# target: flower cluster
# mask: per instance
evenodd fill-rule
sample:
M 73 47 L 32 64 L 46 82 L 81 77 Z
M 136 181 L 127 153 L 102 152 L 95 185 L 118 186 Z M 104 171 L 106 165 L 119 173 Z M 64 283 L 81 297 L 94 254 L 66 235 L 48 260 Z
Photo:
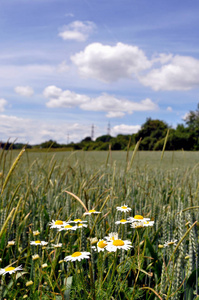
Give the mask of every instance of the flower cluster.
M 110 252 L 115 252 L 118 250 L 124 250 L 128 251 L 133 247 L 131 241 L 120 238 L 117 232 L 112 232 L 107 235 L 102 239 L 90 238 L 90 245 L 91 252 L 81 251 L 77 251 L 65 257 L 63 261 L 67 262 L 71 262 L 80 261 L 84 259 L 89 259 L 92 251 L 103 252 L 105 251 Z M 49 223 L 50 229 L 57 229 L 59 232 L 64 231 L 75 231 L 79 228 L 84 228 L 88 227 L 87 222 L 78 218 L 76 219 L 67 221 L 57 220 L 53 220 Z M 125 220 L 124 217 L 120 220 L 115 222 L 118 226 L 120 224 L 124 225 L 130 223 L 131 228 L 140 228 L 144 227 L 153 226 L 154 222 L 149 219 L 144 217 L 140 215 L 136 215 L 133 217 L 129 217 Z M 15 268 L 11 266 L 7 266 L 6 268 L 0 270 L 0 275 L 11 274 L 23 270 L 21 265 Z M 40 240 L 36 240 L 34 241 L 30 241 L 30 245 L 35 246 L 44 246 L 48 245 L 48 242 Z M 131 209 L 128 205 L 125 204 L 122 206 L 116 209 L 124 214 L 131 211 Z M 102 212 L 92 209 L 88 211 L 83 215 L 99 214 Z M 57 241 L 57 243 L 52 245 L 53 248 L 62 248 L 63 245 Z M 32 256 L 32 260 L 36 260 L 40 258 L 38 254 Z M 33 236 L 37 236 L 41 233 L 37 230 L 38 231 L 33 231 Z M 15 244 L 15 241 L 11 241 L 7 244 L 10 246 Z M 42 268 L 46 268 L 49 266 L 46 264 L 42 264 Z M 172 241 L 170 244 L 173 242 L 173 244 L 177 241 Z M 93 246 L 94 243 L 97 246 Z M 166 243 L 164 246 L 166 247 Z
M 119 224 L 123 224 L 131 223 L 131 228 L 137 228 L 149 227 L 154 225 L 154 221 L 150 221 L 150 218 L 145 218 L 141 215 L 136 215 L 133 217 L 129 217 L 126 219 L 121 219 L 121 220 L 114 222 L 118 225 Z M 125 213 L 131 211 L 131 208 L 127 207 L 129 206 L 125 204 L 123 206 L 119 207 L 117 207 L 117 210 Z

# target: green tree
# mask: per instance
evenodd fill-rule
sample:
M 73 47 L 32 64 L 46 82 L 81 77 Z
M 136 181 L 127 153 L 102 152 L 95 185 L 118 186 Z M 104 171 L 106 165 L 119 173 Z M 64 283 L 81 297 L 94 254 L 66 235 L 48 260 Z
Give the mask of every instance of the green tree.
M 165 138 L 167 130 L 168 130 L 169 126 L 163 121 L 157 119 L 155 120 L 150 119 L 152 118 L 148 118 L 145 123 L 141 126 L 141 128 L 137 134 L 135 134 L 135 142 L 137 142 L 141 137 L 140 149 L 143 150 L 155 150 L 155 146 L 157 142 L 162 140 Z
M 188 128 L 193 135 L 194 139 L 194 145 L 193 149 L 195 150 L 199 150 L 199 102 L 195 111 L 190 111 L 186 117 L 185 120 L 185 122 Z

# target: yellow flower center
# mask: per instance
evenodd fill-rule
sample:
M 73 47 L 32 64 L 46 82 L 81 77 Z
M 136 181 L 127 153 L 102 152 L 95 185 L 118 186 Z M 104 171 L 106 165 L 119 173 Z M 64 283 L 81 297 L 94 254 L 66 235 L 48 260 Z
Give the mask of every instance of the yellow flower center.
M 97 210 L 89 210 L 89 213 L 93 213 Z
M 6 273 L 7 272 L 12 271 L 16 268 L 12 267 L 9 267 L 5 268 Z
M 109 239 L 111 240 L 115 240 L 114 236 Z
M 124 219 L 123 219 L 119 221 L 122 223 L 124 223 L 128 221 Z
M 63 221 L 59 220 L 56 220 L 55 223 L 55 225 L 63 225 Z
M 81 219 L 75 219 L 74 222 L 81 222 Z
M 34 242 L 37 244 L 40 244 L 41 242 L 42 241 L 38 240 Z
M 175 243 L 171 241 L 172 242 L 168 242 L 168 245 L 173 245 Z
M 127 206 L 122 206 L 121 208 L 123 209 L 127 209 Z
M 139 215 L 136 215 L 135 214 L 134 219 L 143 219 L 143 216 Z
M 80 226 L 80 227 L 84 225 L 81 223 L 79 223 L 78 226 Z
M 74 227 L 70 225 L 66 225 L 66 226 L 63 227 L 65 228 L 70 228 Z
M 125 243 L 121 240 L 114 240 L 113 243 L 114 246 L 123 246 L 124 244 Z
M 103 240 L 101 241 L 99 241 L 97 245 L 99 248 L 103 248 L 108 244 Z
M 82 253 L 80 252 L 75 252 L 70 256 L 75 257 L 77 257 L 82 255 Z

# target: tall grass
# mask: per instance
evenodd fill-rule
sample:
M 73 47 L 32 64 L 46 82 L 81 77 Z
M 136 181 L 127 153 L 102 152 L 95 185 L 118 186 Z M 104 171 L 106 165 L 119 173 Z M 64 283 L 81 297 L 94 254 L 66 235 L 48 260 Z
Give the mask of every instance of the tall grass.
M 120 152 L 91 153 L 78 152 L 70 153 L 41 153 L 2 151 L 0 163 L 1 180 L 0 211 L 0 268 L 22 266 L 23 270 L 10 275 L 1 275 L 0 299 L 137 299 L 182 299 L 191 300 L 198 297 L 198 219 L 199 215 L 198 198 L 199 188 L 198 153 L 164 152 L 164 157 L 160 157 L 162 152 L 150 153 L 139 152 L 137 148 L 128 164 L 126 153 Z M 116 253 L 106 251 L 102 252 L 94 251 L 95 239 L 101 240 L 111 232 L 118 232 L 119 238 L 131 241 L 133 247 L 127 251 L 118 249 Z M 55 228 L 50 229 L 49 223 L 53 220 L 69 221 L 77 218 L 88 221 L 88 227 L 70 231 L 59 232 Z M 132 229 L 129 224 L 116 226 L 115 221 L 135 215 L 142 215 L 155 221 L 153 227 Z M 65 262 L 63 258 L 77 251 L 90 251 L 90 259 L 77 262 Z M 115 208 L 125 204 L 133 210 L 125 214 Z M 47 246 L 34 246 L 29 243 L 34 240 L 47 241 Z M 83 214 L 92 208 L 101 213 L 89 216 Z M 59 242 L 62 247 L 55 247 Z M 40 234 L 36 235 L 37 230 Z

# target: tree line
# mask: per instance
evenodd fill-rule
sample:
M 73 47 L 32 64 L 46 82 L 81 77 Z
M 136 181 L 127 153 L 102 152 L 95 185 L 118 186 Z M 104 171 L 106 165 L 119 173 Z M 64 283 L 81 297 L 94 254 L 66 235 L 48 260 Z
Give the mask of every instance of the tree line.
M 133 149 L 138 141 L 141 140 L 139 147 L 140 150 L 162 150 L 165 140 L 166 135 L 168 134 L 166 146 L 166 150 L 199 150 L 199 103 L 197 109 L 188 113 L 185 119 L 183 124 L 178 124 L 175 129 L 170 126 L 165 122 L 161 120 L 155 119 L 147 118 L 145 123 L 141 127 L 141 128 L 136 134 L 132 134 L 126 135 L 120 134 L 113 138 L 111 135 L 104 135 L 99 137 L 94 141 L 89 137 L 84 138 L 81 142 L 77 143 L 64 144 L 60 144 L 55 141 L 51 140 L 45 142 L 35 146 L 28 145 L 29 148 L 62 148 L 70 150 L 83 150 L 87 151 L 96 150 L 108 150 L 110 146 L 112 150 L 122 150 Z M 12 146 L 13 149 L 21 149 L 25 144 L 19 144 L 1 143 L 1 147 L 8 149 Z

